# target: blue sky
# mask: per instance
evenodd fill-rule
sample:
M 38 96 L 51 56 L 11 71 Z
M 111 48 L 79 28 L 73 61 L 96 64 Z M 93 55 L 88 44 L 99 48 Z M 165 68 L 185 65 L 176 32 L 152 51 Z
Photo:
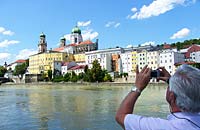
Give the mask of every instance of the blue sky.
M 99 49 L 115 47 L 117 46 L 126 47 L 130 45 L 135 46 L 139 44 L 160 44 L 165 42 L 170 43 L 200 37 L 200 1 L 196 0 L 25 0 L 0 0 L 0 65 L 3 65 L 4 62 L 11 63 L 18 59 L 26 58 L 30 55 L 37 52 L 37 46 L 39 39 L 40 32 L 45 32 L 48 45 L 48 49 L 58 47 L 60 37 L 65 36 L 67 39 L 72 29 L 76 24 L 81 28 L 84 40 L 90 39 L 90 40 L 95 41 L 98 37 L 99 41 Z

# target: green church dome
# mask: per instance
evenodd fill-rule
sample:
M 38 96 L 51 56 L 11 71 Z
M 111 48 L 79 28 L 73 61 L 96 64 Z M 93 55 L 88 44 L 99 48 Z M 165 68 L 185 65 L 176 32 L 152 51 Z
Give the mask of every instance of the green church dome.
M 40 35 L 40 37 L 45 37 L 45 33 L 44 35 L 43 31 Z
M 77 26 L 75 26 L 72 30 L 71 34 L 72 32 L 72 34 L 75 33 L 81 34 L 81 31 L 79 27 Z

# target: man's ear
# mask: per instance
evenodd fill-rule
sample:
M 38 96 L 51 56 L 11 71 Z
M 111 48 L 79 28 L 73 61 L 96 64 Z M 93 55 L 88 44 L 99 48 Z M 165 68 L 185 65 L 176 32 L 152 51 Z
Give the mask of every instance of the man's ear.
M 176 97 L 174 93 L 175 92 L 170 91 L 169 94 L 169 99 L 170 105 L 176 105 Z

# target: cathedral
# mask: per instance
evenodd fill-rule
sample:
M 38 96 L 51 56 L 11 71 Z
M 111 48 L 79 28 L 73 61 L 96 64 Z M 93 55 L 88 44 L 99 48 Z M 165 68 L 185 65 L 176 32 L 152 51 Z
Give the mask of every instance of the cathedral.
M 70 44 L 66 45 L 66 39 L 63 37 L 60 38 L 60 44 L 59 48 L 55 48 L 54 51 L 65 52 L 72 54 L 78 54 L 90 51 L 97 50 L 98 50 L 98 38 L 94 44 L 91 40 L 89 40 L 83 41 L 83 40 L 80 28 L 77 26 L 76 26 L 72 29 L 70 37 Z

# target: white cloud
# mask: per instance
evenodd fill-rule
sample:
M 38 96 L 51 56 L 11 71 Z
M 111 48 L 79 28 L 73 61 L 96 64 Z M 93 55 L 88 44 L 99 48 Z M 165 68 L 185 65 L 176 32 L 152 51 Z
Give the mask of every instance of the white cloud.
M 15 33 L 9 30 L 7 30 L 3 27 L 0 27 L 0 34 L 12 36 L 12 35 Z
M 183 38 L 189 35 L 190 31 L 188 28 L 184 28 L 182 29 L 174 34 L 172 34 L 174 35 L 169 38 L 171 39 Z
M 126 48 L 130 48 L 134 46 L 130 44 L 129 46 L 128 44 Z
M 106 23 L 105 27 L 108 27 L 106 28 L 111 27 L 112 27 L 116 28 L 120 26 L 120 23 L 118 22 L 112 21 L 110 21 Z
M 8 59 L 11 55 L 10 53 L 0 53 L 0 60 Z
M 20 51 L 19 52 L 19 53 L 16 57 L 16 59 L 27 59 L 29 56 L 37 53 L 37 50 L 29 49 L 24 49 Z
M 83 26 L 81 27 L 89 26 L 91 23 L 90 19 L 89 21 L 84 22 L 80 22 L 79 20 L 78 25 L 79 27 Z
M 5 30 L 5 28 L 1 27 L 0 28 L 0 33 L 4 32 Z
M 131 10 L 132 12 L 136 12 L 137 10 L 137 8 L 133 7 Z
M 146 42 L 140 45 L 142 46 L 151 45 L 155 45 L 155 42 L 153 41 L 150 41 Z
M 96 38 L 97 36 L 98 38 L 99 33 L 94 31 L 92 30 L 94 29 L 86 29 L 88 30 L 83 30 L 83 31 L 82 35 L 84 40 L 88 40 L 88 39 L 92 40 Z
M 114 21 L 110 21 L 106 23 L 105 27 L 109 27 L 113 25 L 114 24 L 116 23 Z
M 117 23 L 113 26 L 116 28 L 120 26 L 120 23 Z
M 195 0 L 154 0 L 152 3 L 147 6 L 145 5 L 142 6 L 138 12 L 136 8 L 132 8 L 131 11 L 135 14 L 131 15 L 128 15 L 127 18 L 130 19 L 143 19 L 148 18 L 154 16 L 160 16 L 158 15 L 163 14 L 175 8 L 176 5 L 186 5 L 188 3 L 194 3 L 197 1 Z
M 19 43 L 19 41 L 13 40 L 8 41 L 10 40 L 5 40 L 1 42 L 0 43 L 0 48 L 7 47 L 10 45 Z
M 7 35 L 11 36 L 15 33 L 9 30 L 8 30 L 6 31 L 5 31 L 1 34 L 6 35 Z

